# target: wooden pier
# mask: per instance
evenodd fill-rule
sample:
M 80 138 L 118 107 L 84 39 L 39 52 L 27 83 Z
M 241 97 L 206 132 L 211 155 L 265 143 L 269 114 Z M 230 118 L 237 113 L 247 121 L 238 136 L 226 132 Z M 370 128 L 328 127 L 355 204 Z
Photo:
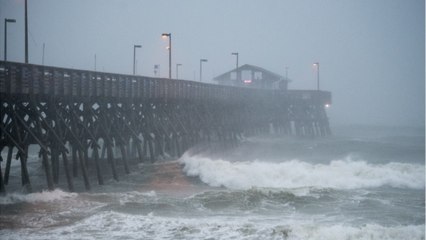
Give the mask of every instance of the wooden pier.
M 203 142 L 217 141 L 228 145 L 237 143 L 242 136 L 246 136 L 267 133 L 273 128 L 275 132 L 290 135 L 307 136 L 312 137 L 330 135 L 330 129 L 324 105 L 331 104 L 331 93 L 326 91 L 278 90 L 253 89 L 209 84 L 198 82 L 88 71 L 0 61 L 0 153 L 6 153 L 6 168 L 0 170 L 0 192 L 5 192 L 8 183 L 13 152 L 17 153 L 15 158 L 20 161 L 22 185 L 31 191 L 31 175 L 27 168 L 28 149 L 30 145 L 38 145 L 48 189 L 54 189 L 60 178 L 60 173 L 64 173 L 68 189 L 74 191 L 74 179 L 81 176 L 88 191 L 91 187 L 90 173 L 96 173 L 97 184 L 104 184 L 103 165 L 108 164 L 113 178 L 118 181 L 121 174 L 128 174 L 131 170 L 130 159 L 136 159 L 140 162 L 155 162 L 159 157 L 167 155 L 177 158 L 191 147 Z

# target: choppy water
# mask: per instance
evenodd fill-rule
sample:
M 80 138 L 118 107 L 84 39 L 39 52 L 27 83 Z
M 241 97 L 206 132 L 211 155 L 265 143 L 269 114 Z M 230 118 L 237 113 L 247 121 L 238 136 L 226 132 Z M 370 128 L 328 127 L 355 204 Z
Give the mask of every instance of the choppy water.
M 111 180 L 105 186 L 95 186 L 91 192 L 70 193 L 60 190 L 28 194 L 10 193 L 5 197 L 0 197 L 0 239 L 7 239 L 411 239 L 425 239 L 425 155 L 424 130 L 362 128 L 352 132 L 337 132 L 334 137 L 323 139 L 297 139 L 269 137 L 247 139 L 235 149 L 220 151 L 205 148 L 189 151 L 179 161 L 158 163 L 154 166 L 139 165 L 132 173 L 116 182 Z M 34 156 L 32 171 L 41 171 Z

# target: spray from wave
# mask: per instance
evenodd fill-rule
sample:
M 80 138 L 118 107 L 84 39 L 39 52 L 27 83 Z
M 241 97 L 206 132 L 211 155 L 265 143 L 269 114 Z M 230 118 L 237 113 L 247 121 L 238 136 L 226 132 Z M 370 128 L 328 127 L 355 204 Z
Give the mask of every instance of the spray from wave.
M 395 162 L 384 164 L 371 164 L 364 161 L 355 161 L 348 157 L 342 160 L 336 160 L 332 161 L 328 164 L 314 164 L 295 160 L 278 163 L 256 161 L 242 162 L 232 162 L 220 159 L 215 160 L 197 155 L 193 156 L 186 154 L 179 160 L 184 166 L 184 172 L 189 176 L 199 177 L 205 183 L 214 187 L 225 187 L 231 189 L 238 189 L 245 190 L 253 187 L 270 188 L 291 188 L 310 187 L 344 189 L 371 188 L 375 187 L 388 186 L 402 188 L 421 189 L 425 187 L 425 173 L 424 166 L 416 164 L 400 163 Z

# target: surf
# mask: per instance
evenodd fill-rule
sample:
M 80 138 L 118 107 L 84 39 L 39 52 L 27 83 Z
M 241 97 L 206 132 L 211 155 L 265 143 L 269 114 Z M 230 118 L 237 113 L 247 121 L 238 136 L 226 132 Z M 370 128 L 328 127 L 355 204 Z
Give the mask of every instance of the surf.
M 233 189 L 245 190 L 253 187 L 268 188 L 291 188 L 310 187 L 344 189 L 375 188 L 375 187 L 388 186 L 399 188 L 422 189 L 425 187 L 425 171 L 423 166 L 417 164 L 392 162 L 384 164 L 373 164 L 360 160 L 354 160 L 349 156 L 343 159 L 332 160 L 328 163 L 309 163 L 297 159 L 283 162 L 270 162 L 257 160 L 253 161 L 239 161 L 233 162 L 223 159 L 213 159 L 205 156 L 185 154 L 179 161 L 183 166 L 183 170 L 188 176 L 199 177 L 201 181 L 213 187 L 222 187 Z

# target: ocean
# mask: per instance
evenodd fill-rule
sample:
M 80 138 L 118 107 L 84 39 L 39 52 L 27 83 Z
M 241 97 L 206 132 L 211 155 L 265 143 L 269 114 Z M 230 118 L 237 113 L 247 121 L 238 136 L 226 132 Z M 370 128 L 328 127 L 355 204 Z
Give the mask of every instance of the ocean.
M 224 148 L 213 145 L 199 146 L 188 151 L 179 160 L 163 160 L 153 164 L 141 164 L 133 166 L 131 174 L 120 176 L 120 181 L 107 180 L 105 185 L 99 186 L 92 180 L 92 191 L 67 192 L 64 181 L 53 191 L 41 191 L 46 185 L 40 161 L 36 152 L 28 159 L 34 193 L 24 194 L 20 188 L 19 161 L 14 161 L 7 195 L 0 198 L 0 239 L 210 239 L 403 239 L 425 239 L 425 143 L 424 128 L 414 128 L 366 126 L 348 127 L 335 127 L 333 136 L 315 139 L 277 136 L 273 135 L 245 138 L 236 147 Z M 83 183 L 76 181 L 77 187 Z

